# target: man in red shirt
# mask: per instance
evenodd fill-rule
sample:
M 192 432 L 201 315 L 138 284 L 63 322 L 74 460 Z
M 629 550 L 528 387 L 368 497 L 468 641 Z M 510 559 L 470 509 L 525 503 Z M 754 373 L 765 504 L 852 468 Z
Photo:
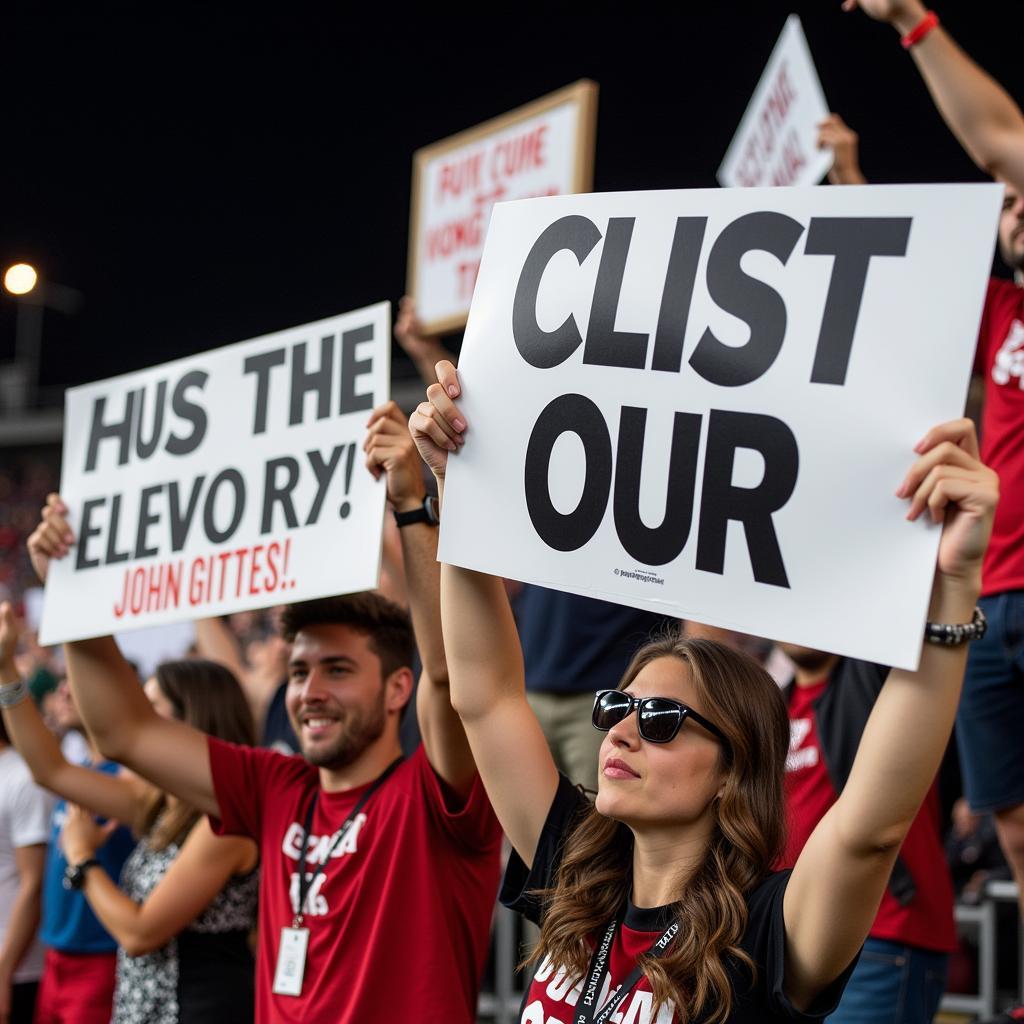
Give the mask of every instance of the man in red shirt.
M 933 785 L 904 842 L 864 950 L 829 1024 L 931 1024 L 943 993 L 948 956 L 957 947 L 957 938 L 953 913 L 954 893 L 941 839 L 940 810 L 937 788 Z M 812 832 L 845 785 L 867 719 L 890 669 L 790 644 L 780 645 L 795 665 L 795 677 L 785 690 L 791 727 L 790 750 L 786 766 L 787 844 L 780 868 L 792 867 Z
M 942 116 L 979 167 L 1006 185 L 999 235 L 1001 257 L 1014 272 L 1016 282 L 995 279 L 990 283 L 980 331 L 975 368 L 986 384 L 981 430 L 981 457 L 1000 477 L 1001 497 L 983 570 L 982 607 L 990 623 L 985 640 L 972 646 L 956 725 L 966 795 L 973 811 L 994 813 L 998 835 L 1024 902 L 1024 761 L 1019 752 L 1024 729 L 1024 286 L 1024 114 L 1005 90 L 967 56 L 919 0 L 843 0 L 847 11 L 859 7 L 872 17 L 888 23 L 900 33 Z M 1024 1006 L 1000 1020 L 1024 1020 Z
M 291 645 L 286 700 L 289 717 L 302 748 L 303 758 L 220 742 L 154 712 L 111 637 L 67 644 L 69 675 L 85 722 L 102 752 L 213 817 L 219 831 L 252 836 L 261 844 L 261 874 L 256 1021 L 353 1024 L 374 1021 L 473 1022 L 500 869 L 500 829 L 481 785 L 459 720 L 450 705 L 440 625 L 435 516 L 429 515 L 418 457 L 402 413 L 392 402 L 374 412 L 365 448 L 370 471 L 387 477 L 388 496 L 400 525 L 412 616 L 374 592 L 309 602 L 285 609 L 282 628 Z M 50 558 L 64 554 L 73 540 L 60 499 L 52 495 L 28 547 L 38 573 L 44 577 Z M 413 624 L 424 667 L 415 700 L 424 744 L 407 761 L 401 758 L 398 723 L 413 690 Z

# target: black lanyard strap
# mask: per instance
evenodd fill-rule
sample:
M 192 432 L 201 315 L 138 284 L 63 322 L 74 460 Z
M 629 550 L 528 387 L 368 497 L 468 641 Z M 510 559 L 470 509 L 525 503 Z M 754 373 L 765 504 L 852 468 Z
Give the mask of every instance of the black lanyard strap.
M 618 1009 L 642 977 L 643 971 L 639 963 L 598 1013 L 597 1005 L 616 933 L 621 923 L 621 918 L 614 918 L 595 949 L 578 1002 L 573 1024 L 605 1024 Z M 648 954 L 659 958 L 666 952 L 679 929 L 679 924 L 674 921 L 648 949 Z
M 303 921 L 306 899 L 316 879 L 324 869 L 333 852 L 348 833 L 358 815 L 374 793 L 378 790 L 405 758 L 399 756 L 368 786 L 338 831 L 328 849 L 311 874 L 307 875 L 305 866 L 315 808 L 317 803 L 319 786 L 314 790 L 306 816 L 300 857 L 299 884 L 297 911 L 294 916 L 293 927 L 300 927 Z

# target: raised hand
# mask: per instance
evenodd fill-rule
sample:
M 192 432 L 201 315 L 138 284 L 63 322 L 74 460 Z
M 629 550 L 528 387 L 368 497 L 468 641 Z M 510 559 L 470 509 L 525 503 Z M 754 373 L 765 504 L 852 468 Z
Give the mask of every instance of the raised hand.
M 937 563 L 937 573 L 952 580 L 971 582 L 980 577 L 982 559 L 987 546 L 999 493 L 998 475 L 980 461 L 977 437 L 973 422 L 965 418 L 942 424 L 931 429 L 915 448 L 919 456 L 897 491 L 896 496 L 911 499 L 907 520 L 915 520 L 927 510 L 934 523 L 944 522 Z
M 368 432 L 363 445 L 367 467 L 377 480 L 386 473 L 388 499 L 397 511 L 406 511 L 421 506 L 426 492 L 416 446 L 411 436 L 404 414 L 393 400 L 375 408 L 367 424 Z
M 61 833 L 60 841 L 65 857 L 69 864 L 79 864 L 93 857 L 97 850 L 103 847 L 120 823 L 110 819 L 103 825 L 98 824 L 92 814 L 75 804 L 69 802 Z
M 399 302 L 399 313 L 394 328 L 394 336 L 404 351 L 415 361 L 428 357 L 436 350 L 437 340 L 426 336 L 418 316 L 414 299 L 410 296 L 404 296 Z
M 819 149 L 829 149 L 833 152 L 834 161 L 828 175 L 830 183 L 837 185 L 865 184 L 866 180 L 861 171 L 858 158 L 858 135 L 843 120 L 838 114 L 832 113 L 818 125 L 817 145 Z
M 455 365 L 446 359 L 435 366 L 438 383 L 430 385 L 427 390 L 427 401 L 421 403 L 413 413 L 409 421 L 410 432 L 422 459 L 440 481 L 444 478 L 449 453 L 457 450 L 464 442 L 463 434 L 467 428 L 466 419 L 453 401 L 461 395 L 461 387 Z
M 848 13 L 859 8 L 873 19 L 891 24 L 904 35 L 922 20 L 926 13 L 926 7 L 918 0 L 843 0 L 842 9 Z
M 58 494 L 52 493 L 46 498 L 46 503 L 41 511 L 41 522 L 30 536 L 27 545 L 31 562 L 40 582 L 45 583 L 51 559 L 65 557 L 76 540 L 67 520 L 68 509 Z

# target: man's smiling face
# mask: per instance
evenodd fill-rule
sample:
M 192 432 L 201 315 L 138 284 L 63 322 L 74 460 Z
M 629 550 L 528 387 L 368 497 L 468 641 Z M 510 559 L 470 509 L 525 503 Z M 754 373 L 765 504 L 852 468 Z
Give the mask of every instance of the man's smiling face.
M 315 766 L 337 770 L 351 764 L 383 733 L 386 721 L 385 688 L 380 659 L 372 649 L 369 637 L 345 625 L 320 624 L 303 627 L 296 636 L 289 661 L 286 707 L 304 757 Z

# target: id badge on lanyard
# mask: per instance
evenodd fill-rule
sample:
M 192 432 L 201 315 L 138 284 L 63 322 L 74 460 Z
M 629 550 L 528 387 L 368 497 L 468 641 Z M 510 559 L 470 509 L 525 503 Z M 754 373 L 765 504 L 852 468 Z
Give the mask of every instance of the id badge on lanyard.
M 301 993 L 310 933 L 308 928 L 300 927 L 283 927 L 281 931 L 281 936 L 272 990 L 276 995 L 299 996 Z
M 301 995 L 310 937 L 310 929 L 302 926 L 308 893 L 317 877 L 324 869 L 335 849 L 348 833 L 357 816 L 373 794 L 387 779 L 403 760 L 400 756 L 369 786 L 347 818 L 320 862 L 311 874 L 306 872 L 300 862 L 298 902 L 292 926 L 282 928 L 272 990 L 273 994 L 297 997 Z M 306 817 L 301 851 L 308 850 L 318 792 L 314 791 Z

